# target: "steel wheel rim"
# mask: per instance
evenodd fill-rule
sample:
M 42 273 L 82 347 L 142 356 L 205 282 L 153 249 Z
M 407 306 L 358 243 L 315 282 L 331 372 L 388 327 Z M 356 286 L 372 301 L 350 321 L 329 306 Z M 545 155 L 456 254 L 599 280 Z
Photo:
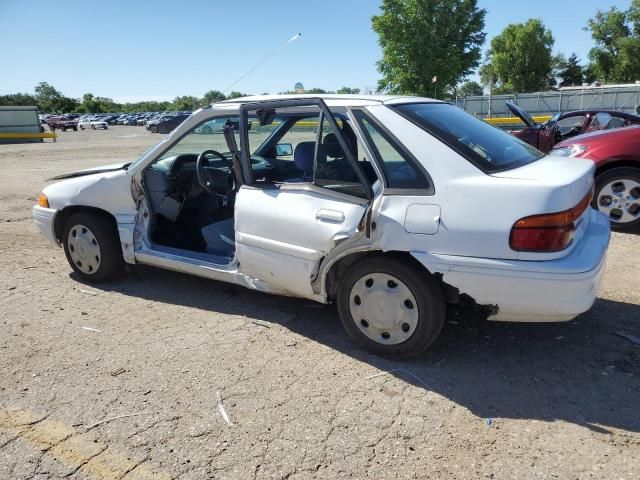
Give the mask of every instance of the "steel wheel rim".
M 608 183 L 602 188 L 598 194 L 597 203 L 598 210 L 607 215 L 612 222 L 622 224 L 632 222 L 640 218 L 640 183 L 630 179 L 617 179 Z
M 101 259 L 101 249 L 96 237 L 90 229 L 85 225 L 77 224 L 70 229 L 68 235 L 67 242 L 69 254 L 76 268 L 85 274 L 90 275 L 95 274 L 100 267 Z
M 418 305 L 414 295 L 407 285 L 395 276 L 384 273 L 371 273 L 363 276 L 355 282 L 350 292 L 349 303 L 351 316 L 358 329 L 368 338 L 383 345 L 397 345 L 409 339 L 416 330 L 419 319 Z

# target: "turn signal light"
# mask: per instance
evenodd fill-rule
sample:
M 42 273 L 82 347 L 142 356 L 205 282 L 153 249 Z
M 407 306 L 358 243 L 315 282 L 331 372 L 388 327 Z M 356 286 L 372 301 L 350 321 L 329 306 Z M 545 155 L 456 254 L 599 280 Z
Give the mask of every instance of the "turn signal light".
M 590 191 L 577 205 L 570 209 L 559 212 L 531 216 L 518 220 L 512 228 L 510 236 L 510 247 L 514 250 L 519 251 L 542 252 L 554 252 L 563 250 L 571 244 L 575 230 L 575 222 L 590 205 L 593 191 Z
M 49 204 L 48 199 L 43 193 L 40 193 L 38 197 L 37 202 L 39 206 L 45 208 L 49 208 Z

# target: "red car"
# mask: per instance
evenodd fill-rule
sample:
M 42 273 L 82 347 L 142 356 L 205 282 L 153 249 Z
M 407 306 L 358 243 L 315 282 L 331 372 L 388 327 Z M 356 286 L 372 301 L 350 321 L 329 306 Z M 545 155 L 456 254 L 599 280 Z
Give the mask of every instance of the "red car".
M 640 126 L 633 126 L 625 128 L 610 130 L 598 131 L 575 137 L 557 144 L 550 154 L 558 156 L 585 158 L 593 160 L 596 164 L 596 181 L 593 202 L 593 207 L 606 214 L 610 219 L 613 227 L 623 231 L 635 230 L 640 224 Z
M 640 116 L 619 111 L 597 109 L 573 111 L 555 114 L 549 121 L 542 124 L 537 124 L 528 112 L 512 102 L 507 102 L 507 106 L 515 116 L 519 117 L 526 126 L 523 130 L 510 132 L 515 136 L 521 139 L 545 153 L 549 152 L 555 144 L 572 137 L 593 131 L 608 130 L 619 128 L 631 125 L 640 125 Z
M 78 124 L 77 120 L 71 118 L 66 116 L 52 116 L 47 119 L 47 123 L 51 129 L 60 129 L 65 132 L 68 129 L 72 129 L 76 132 L 78 128 Z

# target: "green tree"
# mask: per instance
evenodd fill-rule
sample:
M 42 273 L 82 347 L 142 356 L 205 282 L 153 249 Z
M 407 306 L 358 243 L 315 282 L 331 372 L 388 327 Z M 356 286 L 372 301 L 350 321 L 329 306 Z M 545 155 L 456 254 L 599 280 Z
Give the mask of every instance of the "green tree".
M 554 60 L 552 54 L 554 39 L 550 30 L 545 27 L 540 19 L 530 19 L 525 23 L 511 24 L 506 27 L 501 34 L 492 39 L 485 66 L 481 71 L 481 78 L 484 72 L 485 81 L 492 80 L 501 92 L 532 92 L 542 90 L 549 86 L 553 77 L 553 70 Z
M 196 97 L 190 96 L 179 96 L 174 99 L 173 104 L 173 109 L 177 111 L 188 111 L 192 110 L 196 108 L 201 104 L 201 100 Z
M 337 94 L 358 94 L 360 93 L 360 89 L 358 88 L 352 88 L 344 86 L 336 91 Z
M 208 105 L 219 101 L 223 101 L 227 99 L 227 98 L 221 91 L 215 90 L 211 90 L 207 92 L 206 92 L 203 97 L 203 104 Z
M 34 96 L 27 93 L 17 93 L 15 94 L 11 94 L 0 96 L 0 106 L 33 106 L 37 105 L 37 100 Z
M 90 93 L 85 93 L 82 98 L 82 101 L 79 107 L 83 112 L 88 113 L 100 113 L 99 104 L 95 100 L 94 95 Z
M 630 8 L 624 12 L 612 7 L 606 12 L 598 11 L 594 17 L 589 20 L 586 29 L 591 32 L 592 37 L 595 42 L 595 47 L 590 50 L 589 55 L 591 72 L 600 80 L 607 82 L 630 82 L 640 79 L 640 0 L 632 0 Z
M 315 87 L 317 88 L 306 89 L 305 92 L 307 94 L 323 94 L 330 93 L 325 90 L 321 88 L 319 88 Z
M 237 91 L 232 91 L 227 95 L 227 99 L 232 99 L 244 97 L 249 95 L 248 94 L 239 92 Z
M 563 55 L 560 59 L 556 75 L 559 79 L 559 87 L 574 86 L 578 86 L 582 85 L 584 76 L 583 73 L 583 68 L 580 64 L 580 60 L 576 54 L 572 53 L 568 59 L 565 59 Z
M 383 55 L 377 66 L 383 78 L 378 82 L 378 90 L 395 93 L 410 94 L 430 96 L 454 87 L 477 67 L 481 58 L 481 48 L 487 35 L 483 32 L 486 10 L 477 8 L 477 0 L 383 0 L 381 14 L 372 18 L 372 28 L 379 36 L 379 41 Z
M 457 92 L 458 96 L 463 96 L 461 97 L 470 96 L 474 96 L 483 95 L 483 87 L 478 82 L 472 81 L 465 81 L 459 88 Z

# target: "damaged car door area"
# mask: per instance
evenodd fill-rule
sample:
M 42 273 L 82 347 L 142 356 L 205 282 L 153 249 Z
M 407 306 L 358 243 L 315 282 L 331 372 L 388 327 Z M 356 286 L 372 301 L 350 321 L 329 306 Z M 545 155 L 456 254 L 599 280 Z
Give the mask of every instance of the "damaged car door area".
M 311 287 L 322 259 L 338 244 L 363 231 L 372 194 L 370 182 L 358 166 L 352 152 L 355 136 L 345 121 L 334 117 L 321 99 L 301 101 L 281 101 L 243 105 L 238 112 L 224 118 L 226 135 L 201 135 L 201 125 L 192 129 L 148 166 L 142 176 L 147 201 L 142 202 L 136 260 L 182 271 L 197 270 L 200 275 L 241 284 L 265 291 L 315 299 L 321 298 Z

